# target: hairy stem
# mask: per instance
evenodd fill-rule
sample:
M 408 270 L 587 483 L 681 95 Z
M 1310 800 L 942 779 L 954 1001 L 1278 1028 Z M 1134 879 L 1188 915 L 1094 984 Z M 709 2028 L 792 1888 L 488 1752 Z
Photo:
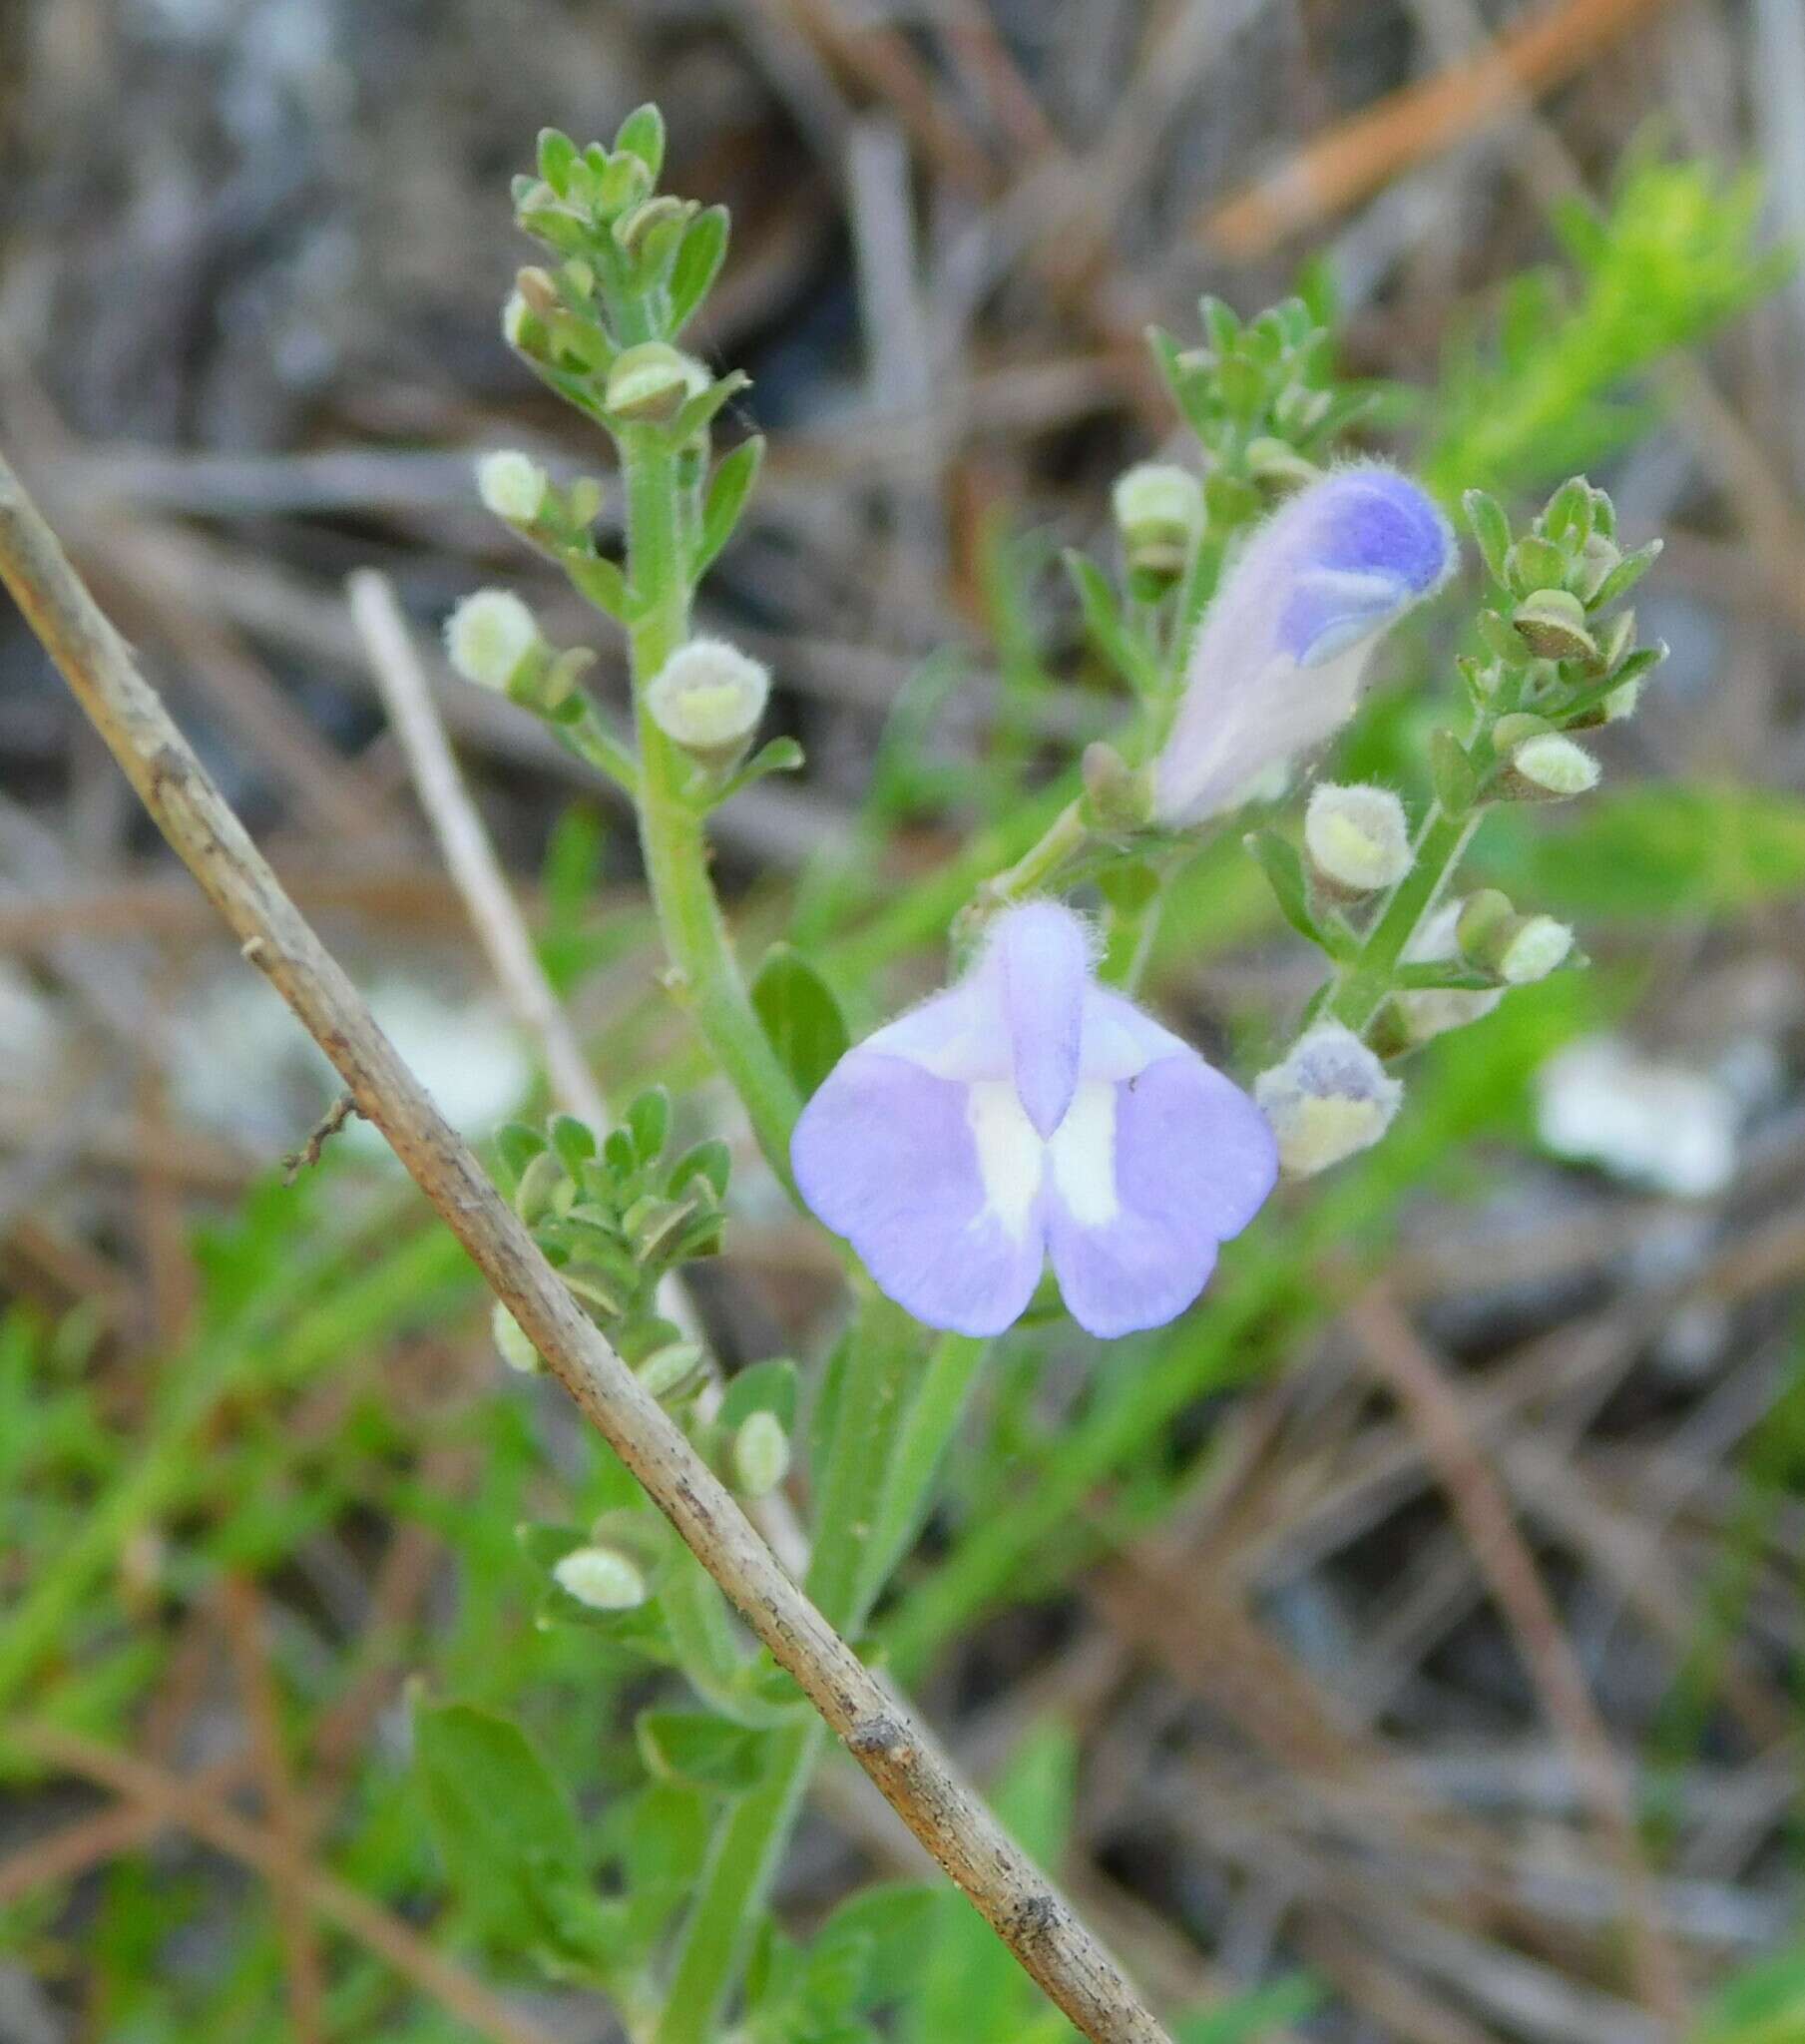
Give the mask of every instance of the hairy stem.
M 687 636 L 690 589 L 683 552 L 677 457 L 654 428 L 630 428 L 623 438 L 632 582 L 644 609 L 631 635 L 640 747 L 640 831 L 649 884 L 680 997 L 737 1093 L 765 1158 L 781 1184 L 793 1194 L 788 1141 L 801 1104 L 750 1003 L 712 886 L 702 816 L 684 793 L 688 766 L 646 709 L 645 688 Z
M 1478 807 L 1456 818 L 1438 803 L 1432 804 L 1418 837 L 1413 866 L 1393 890 L 1354 959 L 1344 970 L 1323 1012 L 1359 1035 L 1367 1032 L 1392 988 L 1397 972 L 1414 935 L 1437 906 L 1484 813 Z

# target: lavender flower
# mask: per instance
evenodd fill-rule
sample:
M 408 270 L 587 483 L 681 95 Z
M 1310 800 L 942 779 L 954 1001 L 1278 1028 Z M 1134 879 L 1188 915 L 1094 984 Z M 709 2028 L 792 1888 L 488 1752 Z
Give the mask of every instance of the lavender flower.
M 925 1323 L 979 1336 L 1002 1332 L 1026 1309 L 1050 1256 L 1068 1308 L 1090 1332 L 1107 1338 L 1167 1322 L 1194 1300 L 1212 1272 L 1218 1244 L 1240 1232 L 1265 1200 L 1276 1178 L 1275 1140 L 1261 1114 L 1240 1090 L 1126 998 L 1096 984 L 1085 924 L 1061 904 L 1037 900 L 1001 914 L 975 967 L 955 986 L 878 1031 L 843 1056 L 802 1113 L 791 1148 L 797 1187 L 818 1218 L 853 1244 L 880 1287 Z
M 1325 740 L 1351 715 L 1371 650 L 1380 634 L 1447 579 L 1458 559 L 1452 532 L 1437 507 L 1418 485 L 1391 469 L 1370 465 L 1338 470 L 1299 492 L 1259 528 L 1232 564 L 1189 653 L 1185 691 L 1155 774 L 1155 814 L 1166 824 L 1192 824 L 1237 803 L 1255 776 Z

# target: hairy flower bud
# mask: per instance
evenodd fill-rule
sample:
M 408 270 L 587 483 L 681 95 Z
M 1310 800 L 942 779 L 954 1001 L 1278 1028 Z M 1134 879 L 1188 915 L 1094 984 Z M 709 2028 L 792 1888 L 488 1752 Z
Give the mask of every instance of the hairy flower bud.
M 502 318 L 503 336 L 508 345 L 518 351 L 529 351 L 537 333 L 544 331 L 522 290 L 514 289 L 504 303 Z
M 1318 783 L 1312 791 L 1305 812 L 1304 843 L 1313 870 L 1330 892 L 1356 896 L 1394 885 L 1411 870 L 1413 856 L 1407 820 L 1401 799 L 1394 791 L 1378 785 Z
M 1095 826 L 1107 832 L 1128 833 L 1144 828 L 1149 820 L 1152 794 L 1150 776 L 1145 769 L 1130 768 L 1118 751 L 1106 742 L 1097 741 L 1086 747 L 1082 760 L 1082 775 L 1087 806 Z
M 1382 1137 L 1397 1112 L 1403 1089 L 1361 1039 L 1339 1023 L 1324 1022 L 1307 1031 L 1280 1063 L 1255 1079 L 1254 1096 L 1277 1138 L 1281 1171 L 1292 1177 L 1310 1177 L 1373 1145 Z
M 1416 1046 L 1446 1032 L 1481 1019 L 1496 1008 L 1503 996 L 1500 989 L 1439 988 L 1404 991 L 1394 996 L 1394 1006 L 1408 1043 Z M 1450 964 L 1461 956 L 1459 930 L 1469 903 L 1456 900 L 1444 903 L 1421 924 L 1403 953 L 1404 962 L 1412 964 Z M 1490 904 L 1474 913 L 1476 922 L 1488 917 Z
M 1637 676 L 1621 684 L 1606 695 L 1602 704 L 1603 721 L 1607 724 L 1619 722 L 1633 716 L 1638 707 L 1642 688 L 1642 677 Z
M 1235 557 L 1191 644 L 1182 699 L 1155 769 L 1155 815 L 1160 822 L 1182 826 L 1199 822 L 1235 804 L 1258 775 L 1321 743 L 1350 718 L 1373 646 L 1389 626 L 1446 580 L 1458 559 L 1453 538 L 1439 509 L 1419 486 L 1395 471 L 1373 465 L 1338 469 L 1293 494 L 1251 537 Z
M 1597 761 L 1579 745 L 1560 733 L 1551 732 L 1527 739 L 1510 754 L 1510 791 L 1530 799 L 1564 799 L 1589 791 L 1601 777 Z
M 497 517 L 516 525 L 529 526 L 537 520 L 544 506 L 549 483 L 547 472 L 522 451 L 507 448 L 482 456 L 475 465 L 479 495 L 484 506 Z
M 769 671 L 760 663 L 722 639 L 693 639 L 676 651 L 647 687 L 647 705 L 660 730 L 677 745 L 707 763 L 731 763 L 744 749 L 764 712 L 769 690 Z
M 711 379 L 703 364 L 667 343 L 654 341 L 627 348 L 615 359 L 608 372 L 605 389 L 605 406 L 612 415 L 634 422 L 667 423 L 676 417 L 688 398 L 706 389 Z
M 523 665 L 545 649 L 533 612 L 516 594 L 498 589 L 484 589 L 462 599 L 445 624 L 445 648 L 450 665 L 463 679 L 485 688 L 505 692 Z
M 1544 913 L 1521 918 L 1500 951 L 1496 970 L 1509 985 L 1530 984 L 1546 977 L 1566 961 L 1573 948 L 1575 934 L 1572 927 Z
M 569 1551 L 552 1568 L 553 1579 L 569 1595 L 588 1608 L 605 1611 L 632 1610 L 646 1603 L 650 1589 L 638 1564 L 614 1547 L 584 1546 Z
M 645 1389 L 656 1398 L 665 1399 L 687 1391 L 699 1381 L 704 1365 L 703 1351 L 698 1343 L 688 1340 L 669 1341 L 637 1364 L 636 1373 Z
M 542 1360 L 530 1339 L 509 1310 L 498 1300 L 491 1310 L 491 1334 L 500 1357 L 508 1367 L 523 1374 L 539 1373 L 544 1367 Z
M 750 1413 L 732 1437 L 731 1457 L 734 1486 L 744 1497 L 762 1497 L 776 1488 L 788 1472 L 790 1457 L 789 1443 L 783 1425 L 772 1411 L 761 1409 Z
M 1191 550 L 1203 530 L 1205 518 L 1202 484 L 1190 471 L 1172 464 L 1143 462 L 1128 469 L 1118 480 L 1113 491 L 1113 509 L 1129 570 L 1169 581 L 1182 573 Z
M 1557 661 L 1597 658 L 1597 645 L 1587 627 L 1585 610 L 1578 597 L 1563 589 L 1540 591 L 1523 600 L 1512 613 L 1512 624 L 1527 647 L 1540 658 Z

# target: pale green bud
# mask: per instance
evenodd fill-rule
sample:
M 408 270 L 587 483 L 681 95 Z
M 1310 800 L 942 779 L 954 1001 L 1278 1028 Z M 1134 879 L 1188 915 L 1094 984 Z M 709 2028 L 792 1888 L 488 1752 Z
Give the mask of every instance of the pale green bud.
M 1331 892 L 1360 895 L 1397 884 L 1411 869 L 1413 856 L 1407 819 L 1401 800 L 1394 791 L 1375 784 L 1340 785 L 1320 782 L 1312 791 L 1305 812 L 1304 842 L 1312 867 Z
M 1503 946 L 1498 957 L 1497 971 L 1506 982 L 1513 985 L 1531 984 L 1546 977 L 1564 963 L 1573 948 L 1575 933 L 1571 927 L 1544 913 L 1522 918 Z
M 544 647 L 539 629 L 528 606 L 514 593 L 490 588 L 463 598 L 445 624 L 445 648 L 451 667 L 465 680 L 489 689 L 505 692 L 518 670 Z
M 1387 1074 L 1380 1060 L 1353 1032 L 1336 1022 L 1318 1023 L 1295 1044 L 1282 1062 L 1256 1078 L 1253 1095 L 1277 1139 L 1281 1169 L 1292 1178 L 1312 1176 L 1377 1143 L 1389 1126 L 1402 1100 L 1402 1084 Z
M 1126 833 L 1145 828 L 1150 819 L 1152 800 L 1151 772 L 1129 767 L 1119 752 L 1106 742 L 1098 741 L 1086 747 L 1082 760 L 1082 774 L 1087 806 L 1097 827 L 1108 832 Z
M 1129 570 L 1171 579 L 1181 573 L 1206 520 L 1201 482 L 1191 472 L 1173 464 L 1141 463 L 1130 468 L 1118 479 L 1113 492 L 1114 513 Z
M 1393 1005 L 1408 1045 L 1419 1045 L 1443 1033 L 1475 1022 L 1495 1009 L 1503 997 L 1501 989 L 1416 989 L 1395 995 Z M 1484 895 L 1444 903 L 1425 920 L 1404 950 L 1405 963 L 1447 963 L 1461 955 L 1460 928 L 1465 917 L 1470 931 L 1492 919 L 1497 905 L 1484 898 L 1496 890 L 1484 890 Z M 1498 896 L 1509 912 L 1509 897 Z
M 770 675 L 763 665 L 722 639 L 693 639 L 676 651 L 647 687 L 646 704 L 655 723 L 676 745 L 709 763 L 729 762 L 738 757 L 756 729 L 768 699 Z
M 635 422 L 666 423 L 675 418 L 685 402 L 707 388 L 711 379 L 704 365 L 665 342 L 647 342 L 623 350 L 609 369 L 605 389 L 605 406 L 612 415 Z
M 743 1495 L 755 1498 L 768 1494 L 781 1483 L 789 1468 L 790 1450 L 784 1428 L 774 1413 L 761 1409 L 750 1414 L 735 1432 L 731 1452 L 734 1487 Z
M 637 1364 L 636 1373 L 645 1389 L 655 1398 L 665 1399 L 692 1388 L 699 1380 L 704 1367 L 703 1351 L 698 1343 L 688 1340 L 670 1341 Z
M 543 509 L 549 484 L 547 472 L 522 451 L 510 449 L 492 452 L 478 459 L 476 473 L 479 495 L 484 506 L 497 517 L 513 524 L 525 526 L 535 523 Z
M 513 1315 L 500 1301 L 493 1305 L 491 1320 L 492 1337 L 502 1360 L 509 1368 L 524 1374 L 539 1373 L 544 1367 L 542 1360 L 532 1342 Z
M 1557 661 L 1576 659 L 1596 660 L 1597 645 L 1587 627 L 1585 610 L 1578 597 L 1564 589 L 1545 589 L 1526 598 L 1514 611 L 1511 619 L 1519 637 L 1537 657 Z
M 1601 769 L 1593 757 L 1574 741 L 1556 732 L 1530 738 L 1511 754 L 1511 767 L 1516 793 L 1539 799 L 1564 799 L 1586 792 L 1597 784 Z
M 1604 697 L 1601 707 L 1605 724 L 1615 723 L 1633 716 L 1638 706 L 1642 688 L 1642 677 L 1637 676 L 1613 689 Z
M 552 1577 L 565 1592 L 588 1608 L 605 1611 L 632 1610 L 646 1603 L 649 1591 L 644 1574 L 634 1561 L 613 1547 L 589 1546 L 572 1549 L 553 1566 Z

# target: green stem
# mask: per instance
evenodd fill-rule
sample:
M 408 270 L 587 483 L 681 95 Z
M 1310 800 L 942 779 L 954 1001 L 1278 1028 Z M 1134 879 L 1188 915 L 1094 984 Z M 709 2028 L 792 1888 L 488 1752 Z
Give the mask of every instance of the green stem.
M 1047 884 L 1088 842 L 1090 831 L 1081 796 L 1062 809 L 1039 839 L 1013 865 L 984 884 L 983 892 L 999 901 L 1018 899 Z
M 778 1181 L 793 1194 L 788 1142 L 801 1102 L 754 1013 L 733 953 L 710 877 L 703 819 L 684 793 L 688 765 L 652 718 L 644 700 L 647 685 L 688 636 L 689 581 L 682 543 L 677 456 L 655 428 L 633 428 L 622 434 L 632 583 L 642 609 L 631 636 L 640 747 L 640 829 L 649 885 L 680 996 L 743 1104 L 758 1143 Z
M 654 2038 L 654 2044 L 711 2044 L 720 2035 L 720 2013 L 744 1967 L 763 1901 L 774 1877 L 810 1776 L 824 1742 L 824 1725 L 811 1715 L 808 1721 L 768 1734 L 764 1778 L 737 1800 L 716 1828 Z
M 1366 1033 L 1391 990 L 1410 941 L 1436 906 L 1484 813 L 1477 807 L 1458 817 L 1447 812 L 1439 802 L 1432 805 L 1417 839 L 1413 867 L 1393 890 L 1355 958 L 1343 971 L 1326 1006 L 1326 1014 L 1360 1035 Z
M 812 1554 L 805 1588 L 836 1629 L 853 1634 L 860 1630 L 883 1583 L 885 1558 L 881 1538 L 905 1393 L 918 1368 L 922 1336 L 916 1322 L 881 1294 L 872 1292 L 862 1301 L 845 1360 L 831 1436 L 817 1483 Z
M 893 1450 L 874 1544 L 880 1583 L 887 1581 L 915 1541 L 947 1448 L 963 1417 L 971 1391 L 990 1344 L 967 1335 L 945 1334 L 936 1341 Z
M 579 720 L 570 724 L 553 723 L 550 728 L 567 749 L 615 782 L 637 802 L 640 791 L 639 767 L 631 749 L 604 726 L 592 705 L 585 704 Z
M 885 1472 L 897 1434 L 895 1416 L 919 1347 L 917 1328 L 905 1313 L 877 1293 L 863 1299 L 846 1356 L 835 1421 L 819 1486 L 807 1591 L 829 1622 L 849 1637 L 860 1632 L 887 1571 L 888 1549 L 882 1536 L 891 1522 L 879 1505 L 896 1493 Z M 717 1827 L 696 1901 L 687 1919 L 654 2044 L 707 2044 L 718 2035 L 721 2014 L 745 1964 L 759 1915 L 823 1743 L 823 1727 L 814 1718 L 767 1735 L 763 1779 L 736 1802 Z M 937 1452 L 920 1472 L 923 1482 L 932 1481 Z

